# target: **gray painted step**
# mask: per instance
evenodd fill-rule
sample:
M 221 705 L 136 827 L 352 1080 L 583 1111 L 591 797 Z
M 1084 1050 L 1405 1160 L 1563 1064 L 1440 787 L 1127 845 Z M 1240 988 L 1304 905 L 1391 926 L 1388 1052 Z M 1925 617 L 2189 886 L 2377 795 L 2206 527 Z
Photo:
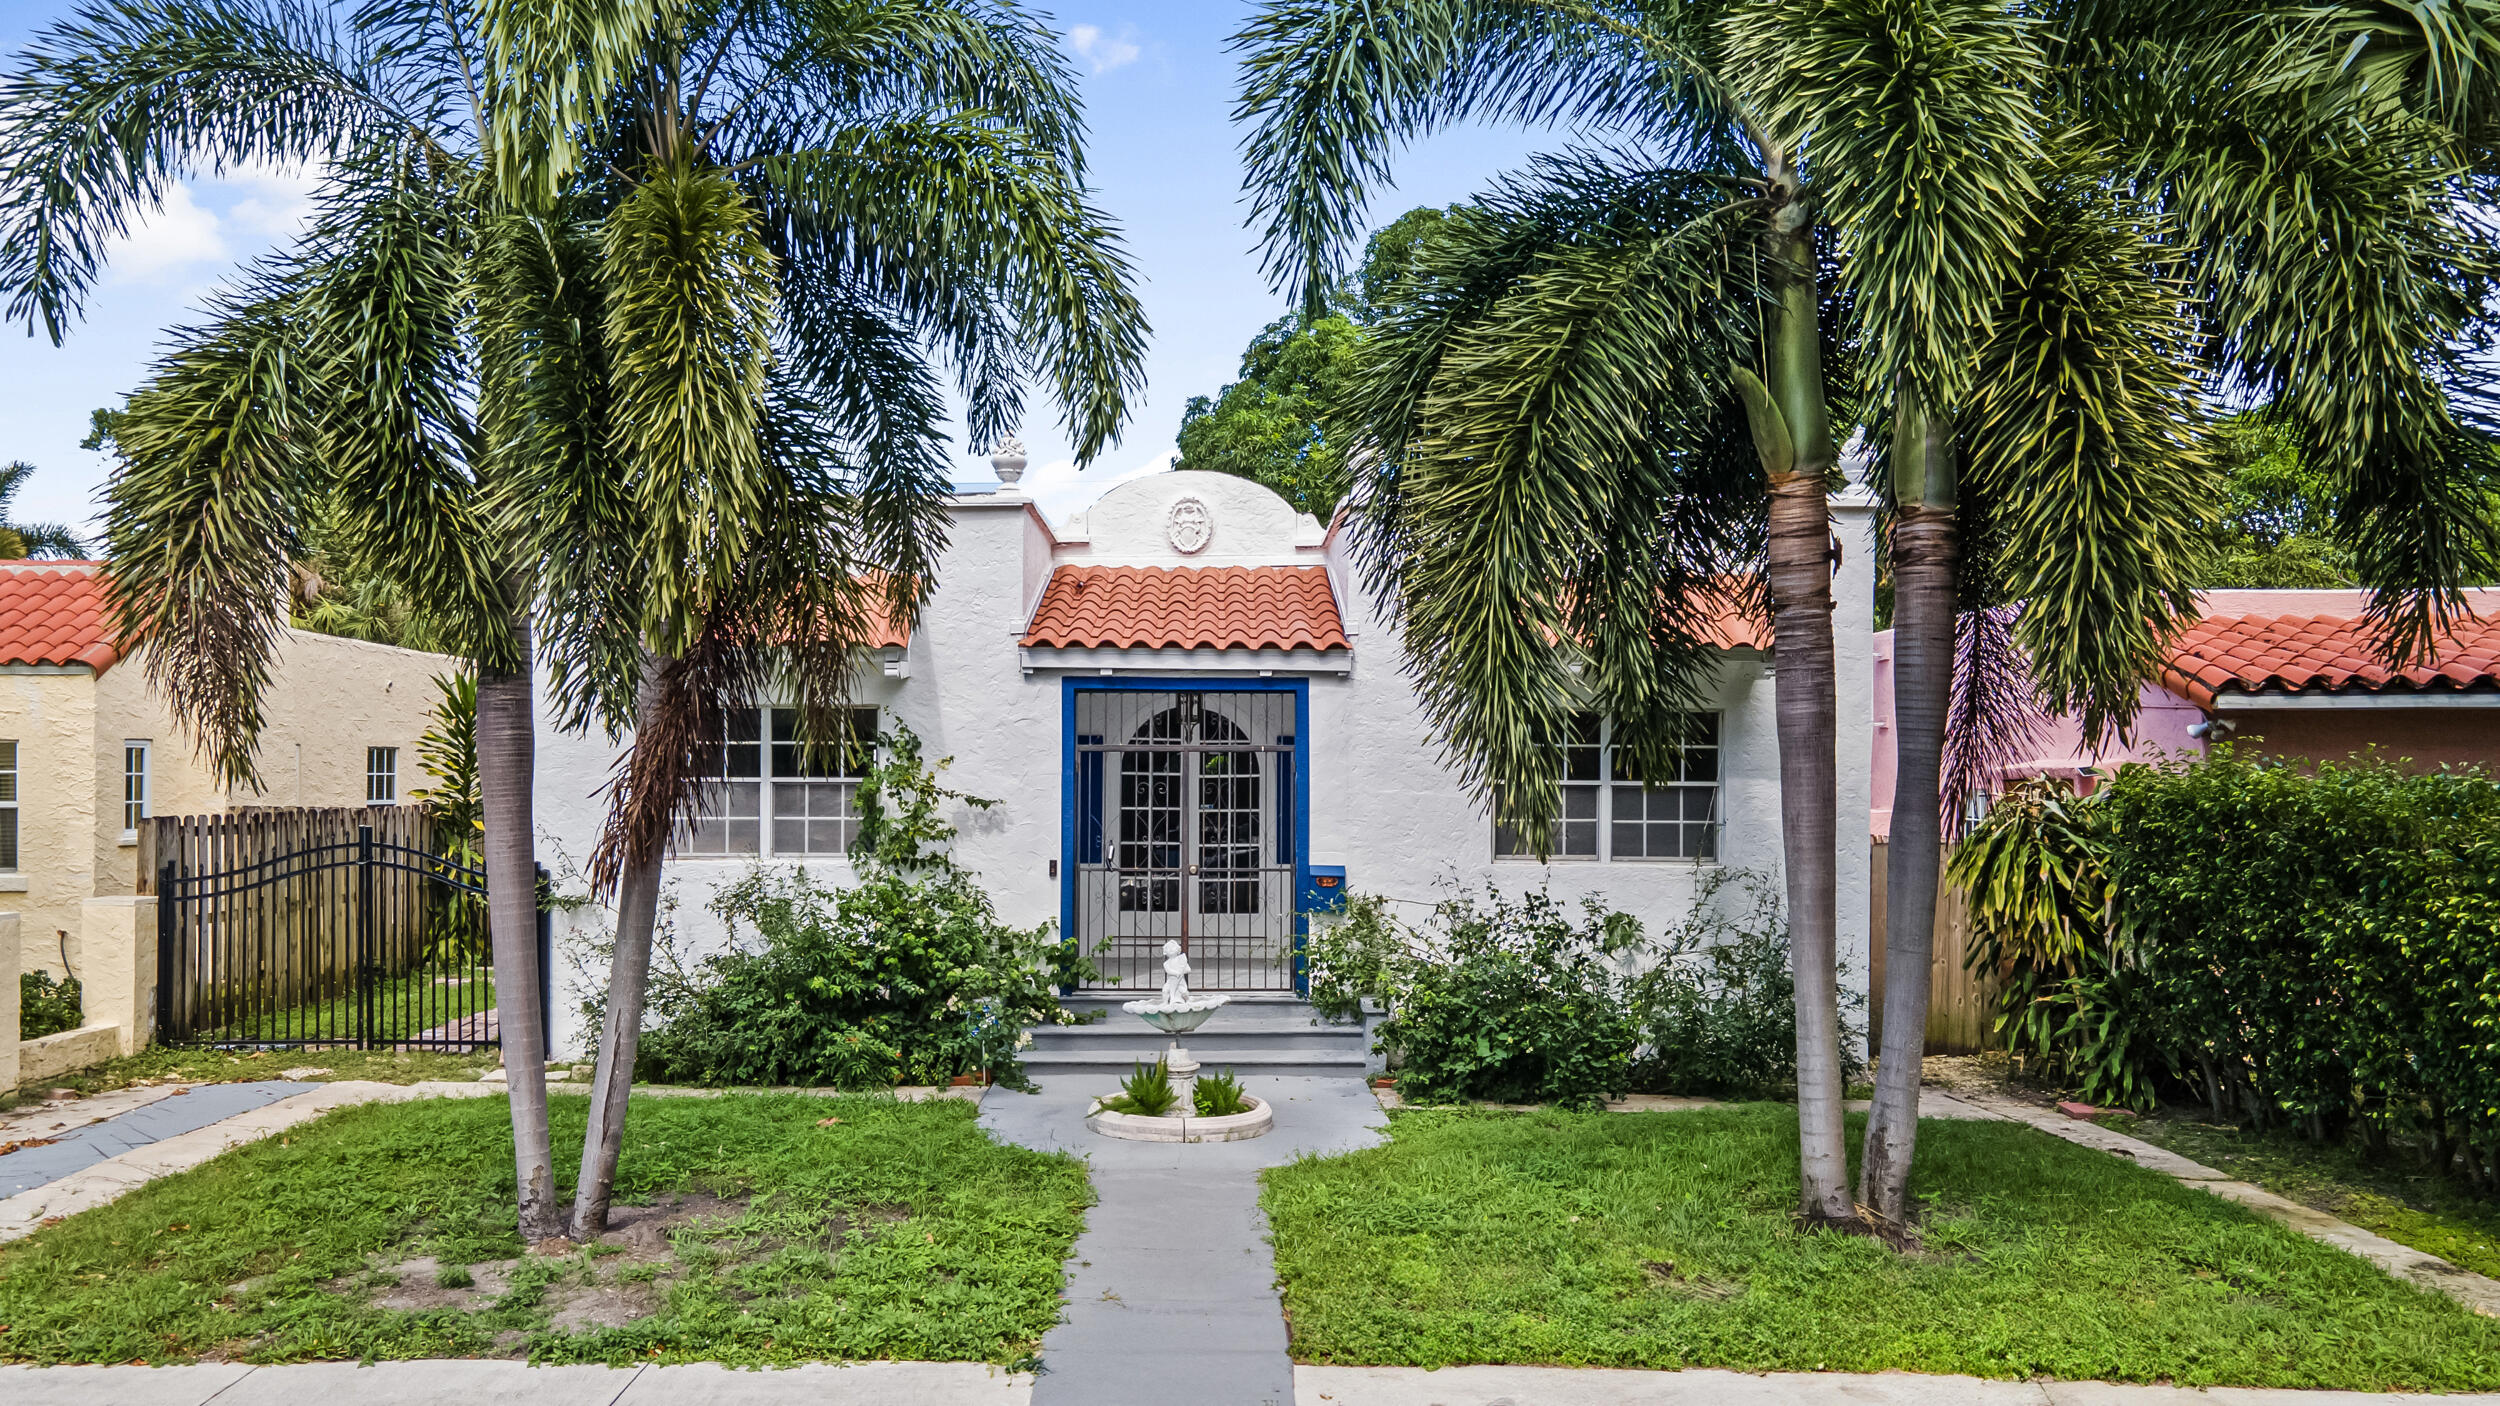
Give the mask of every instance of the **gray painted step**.
M 1367 1065 L 1367 1042 L 1363 1025 L 1324 1022 L 1307 1002 L 1294 997 L 1263 994 L 1237 997 L 1182 1043 L 1204 1067 L 1300 1077 L 1362 1077 Z M 1102 1020 L 1081 1026 L 1032 1026 L 1024 1061 L 1037 1077 L 1048 1073 L 1121 1076 L 1162 1054 L 1172 1040 L 1118 1007 L 1122 1001 L 1140 998 L 1126 994 L 1081 993 L 1062 1002 L 1068 1009 L 1081 1013 L 1103 1012 Z
M 1193 1046 L 1190 1053 L 1200 1061 L 1202 1075 L 1222 1071 L 1287 1077 L 1362 1079 L 1367 1068 L 1360 1053 L 1344 1056 L 1285 1051 L 1226 1054 L 1204 1052 Z M 1108 1054 L 1026 1051 L 1022 1061 L 1029 1075 L 1040 1080 L 1062 1077 L 1106 1078 L 1115 1081 L 1129 1074 L 1137 1065 L 1150 1063 L 1163 1047 L 1115 1055 Z

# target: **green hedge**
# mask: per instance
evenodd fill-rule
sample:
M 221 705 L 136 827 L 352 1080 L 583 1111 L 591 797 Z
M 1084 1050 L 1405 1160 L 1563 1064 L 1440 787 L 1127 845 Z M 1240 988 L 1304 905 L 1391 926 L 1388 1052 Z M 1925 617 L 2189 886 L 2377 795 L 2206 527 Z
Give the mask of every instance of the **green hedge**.
M 2489 1186 L 2500 1163 L 2500 785 L 2475 770 L 2412 775 L 2377 760 L 2294 768 L 2220 749 L 2202 762 L 2126 767 L 2080 813 L 2066 843 L 2088 889 L 2107 892 L 2106 961 L 2063 980 L 2053 998 L 2071 1011 L 2059 1053 L 2077 1067 L 2092 1029 L 2126 1029 L 2130 1080 L 2209 1102 L 2217 1113 L 2322 1139 L 2417 1137 L 2437 1162 Z

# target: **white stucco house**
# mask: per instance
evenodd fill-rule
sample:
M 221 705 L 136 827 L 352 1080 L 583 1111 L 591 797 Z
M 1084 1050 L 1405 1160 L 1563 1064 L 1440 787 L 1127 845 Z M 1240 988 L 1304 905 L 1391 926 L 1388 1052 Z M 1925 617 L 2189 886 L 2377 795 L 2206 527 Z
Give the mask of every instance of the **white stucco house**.
M 1362 591 L 1347 540 L 1253 482 L 1215 473 L 1169 472 L 1128 480 L 1067 521 L 1054 523 L 1011 481 L 1020 464 L 1004 462 L 1000 487 L 955 498 L 950 541 L 918 628 L 884 643 L 858 698 L 881 725 L 906 724 L 951 763 L 947 783 L 998 804 L 958 815 L 957 857 L 980 876 L 1008 922 L 1054 922 L 1129 991 L 1157 984 L 1160 943 L 1182 938 L 1196 968 L 1193 987 L 1289 993 L 1302 979 L 1295 954 L 1314 912 L 1349 889 L 1428 906 L 1458 884 L 1594 896 L 1658 921 L 1683 913 L 1703 865 L 1779 869 L 1778 762 L 1769 660 L 1751 626 L 1729 621 L 1712 710 L 1698 717 L 1682 776 L 1655 787 L 1617 781 L 1602 719 L 1566 755 L 1566 821 L 1552 862 L 1516 853 L 1446 766 L 1404 673 L 1399 641 Z M 720 884 L 759 865 L 802 865 L 830 883 L 851 872 L 842 852 L 855 830 L 849 778 L 802 774 L 787 715 L 763 705 L 730 730 L 721 785 L 707 819 L 679 845 L 666 872 L 678 942 L 695 955 L 726 940 L 707 902 Z M 1834 500 L 1841 758 L 1869 755 L 1873 500 L 1854 493 Z M 535 783 L 543 858 L 579 867 L 595 845 L 617 748 L 601 736 L 564 734 L 541 723 Z M 1861 988 L 1867 976 L 1868 847 L 1855 826 L 1838 827 L 1842 961 Z M 579 990 L 558 989 L 554 1050 L 580 1052 Z M 1840 766 L 1839 814 L 1866 812 L 1867 769 Z M 577 910 L 559 922 L 600 924 L 596 910 Z

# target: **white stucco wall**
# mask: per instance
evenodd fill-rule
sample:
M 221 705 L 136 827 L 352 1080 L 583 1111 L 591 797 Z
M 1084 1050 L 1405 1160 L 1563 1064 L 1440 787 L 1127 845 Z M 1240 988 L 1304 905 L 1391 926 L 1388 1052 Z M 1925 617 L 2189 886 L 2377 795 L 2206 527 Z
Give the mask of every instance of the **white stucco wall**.
M 1053 533 L 1029 502 L 1011 493 L 958 499 L 949 547 L 901 679 L 864 676 L 859 698 L 921 734 L 932 757 L 951 757 L 950 785 L 999 802 L 989 811 L 961 810 L 957 856 L 985 883 L 1004 919 L 1021 924 L 1060 920 L 1062 832 L 1062 661 L 1017 646 L 1053 565 L 1324 565 L 1330 568 L 1355 662 L 1309 673 L 1309 860 L 1347 866 L 1350 888 L 1428 906 L 1454 882 L 1523 891 L 1541 886 L 1567 901 L 1595 894 L 1654 923 L 1674 921 L 1688 907 L 1697 870 L 1685 862 L 1555 863 L 1493 859 L 1491 823 L 1445 768 L 1402 674 L 1395 638 L 1364 601 L 1335 541 L 1264 488 L 1230 476 L 1171 472 L 1130 481 Z M 1732 654 L 1721 671 L 1723 864 L 1777 873 L 1781 862 L 1772 684 L 1759 657 Z M 557 733 L 542 702 L 535 794 L 543 860 L 577 892 L 604 813 L 600 795 L 621 749 L 603 737 Z M 1839 757 L 1862 759 L 1870 747 L 1871 511 L 1841 508 Z M 680 950 L 696 956 L 726 940 L 707 903 L 722 883 L 752 870 L 756 859 L 679 859 L 671 861 L 665 882 Z M 579 1003 L 588 992 L 562 950 L 605 931 L 605 912 L 592 907 L 559 914 L 555 1051 L 583 1054 Z M 1866 984 L 1867 846 L 1857 825 L 1840 827 L 1842 946 L 1853 986 Z M 1165 532 L 1172 504 L 1186 494 L 1208 505 L 1214 530 L 1203 551 L 1181 553 Z M 1209 661 L 1166 657 L 1121 660 L 1121 675 L 1163 677 Z M 1863 814 L 1867 801 L 1862 765 L 1841 768 L 1841 814 Z M 813 859 L 798 862 L 829 883 L 849 876 L 847 860 Z M 1202 672 L 1187 675 L 1211 689 L 1258 671 Z M 1083 674 L 1099 677 L 1100 655 L 1085 656 Z

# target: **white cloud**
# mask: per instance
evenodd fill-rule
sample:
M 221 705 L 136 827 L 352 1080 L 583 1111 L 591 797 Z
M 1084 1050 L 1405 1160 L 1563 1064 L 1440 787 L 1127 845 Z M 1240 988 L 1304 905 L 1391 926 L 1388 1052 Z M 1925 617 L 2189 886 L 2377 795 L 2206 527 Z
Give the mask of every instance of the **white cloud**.
M 1111 488 L 1134 479 L 1168 470 L 1178 455 L 1176 450 L 1167 450 L 1124 470 L 1115 470 L 1099 464 L 1081 473 L 1073 460 L 1064 459 L 1030 469 L 1019 486 L 1029 493 L 1050 520 L 1058 524 L 1086 508 Z
M 143 214 L 108 250 L 106 267 L 114 281 L 143 283 L 179 280 L 196 284 L 204 266 L 223 266 L 256 256 L 262 249 L 298 236 L 312 217 L 315 179 L 307 170 L 251 166 L 170 187 L 160 210 Z
M 314 214 L 314 196 L 318 183 L 310 171 L 247 167 L 215 183 L 243 191 L 243 196 L 227 208 L 226 221 L 255 236 L 272 241 L 291 239 L 307 228 Z
M 1142 47 L 1136 40 L 1136 32 L 1132 26 L 1123 25 L 1116 36 L 1107 35 L 1098 25 L 1081 24 L 1070 28 L 1067 36 L 1075 52 L 1089 63 L 1094 74 L 1102 74 L 1136 61 L 1142 55 Z
M 111 243 L 106 256 L 107 266 L 117 279 L 137 281 L 151 279 L 205 262 L 225 262 L 229 257 L 220 232 L 219 216 L 197 204 L 188 185 L 171 188 L 160 210 L 142 216 L 123 236 Z

